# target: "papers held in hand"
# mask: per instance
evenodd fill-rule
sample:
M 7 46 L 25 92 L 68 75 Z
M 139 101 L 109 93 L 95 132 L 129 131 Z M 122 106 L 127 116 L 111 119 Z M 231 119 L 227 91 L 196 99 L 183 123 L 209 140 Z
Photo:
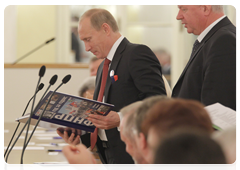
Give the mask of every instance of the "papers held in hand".
M 233 110 L 227 107 L 226 107 L 219 103 L 217 103 L 210 105 L 205 107 L 205 108 L 208 112 L 213 123 L 213 127 L 218 130 L 224 130 L 229 128 L 233 126 L 236 126 L 236 111 Z

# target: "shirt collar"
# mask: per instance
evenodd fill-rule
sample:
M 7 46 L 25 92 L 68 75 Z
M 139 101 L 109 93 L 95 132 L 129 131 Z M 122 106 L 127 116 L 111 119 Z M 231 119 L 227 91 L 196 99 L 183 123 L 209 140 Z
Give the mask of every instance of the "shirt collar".
M 107 56 L 107 60 L 108 58 L 111 62 L 113 59 L 113 57 L 118 47 L 124 38 L 125 37 L 121 35 L 121 36 L 113 45 Z
M 203 39 L 212 28 L 219 22 L 224 18 L 227 16 L 225 15 L 221 17 L 208 26 L 198 37 L 199 38 L 197 38 L 199 42 L 200 44 Z

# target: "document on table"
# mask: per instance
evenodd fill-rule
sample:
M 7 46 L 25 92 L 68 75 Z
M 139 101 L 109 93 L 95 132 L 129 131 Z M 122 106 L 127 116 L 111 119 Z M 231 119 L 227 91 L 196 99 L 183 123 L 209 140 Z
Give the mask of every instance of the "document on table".
M 28 146 L 27 145 L 26 150 L 43 150 L 46 148 L 42 147 L 36 147 L 32 146 Z M 15 146 L 14 145 L 13 150 L 22 150 L 23 148 L 23 146 Z M 8 148 L 6 147 L 8 146 L 4 146 L 4 149 Z M 11 148 L 10 146 L 9 150 Z
M 230 127 L 235 126 L 236 126 L 236 111 L 235 111 L 230 108 L 226 107 L 219 103 L 217 103 L 210 105 L 205 107 L 205 108 L 208 112 L 212 121 L 213 125 L 213 127 L 217 129 L 218 130 L 224 130 Z

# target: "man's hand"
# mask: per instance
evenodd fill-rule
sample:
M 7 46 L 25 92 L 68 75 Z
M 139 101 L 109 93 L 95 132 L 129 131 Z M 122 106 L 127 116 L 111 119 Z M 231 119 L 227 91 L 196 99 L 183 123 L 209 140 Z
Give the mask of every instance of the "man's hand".
M 57 131 L 58 135 L 62 137 L 66 143 L 73 145 L 76 145 L 80 143 L 80 140 L 81 130 L 77 130 L 73 128 L 58 128 Z M 71 131 L 71 133 L 69 136 L 68 131 Z
M 119 126 L 120 122 L 120 119 L 118 113 L 114 111 L 112 111 L 107 114 L 109 115 L 104 116 L 100 115 L 90 114 L 89 115 L 86 119 L 87 119 L 93 123 L 97 128 L 104 129 L 111 129 Z
M 63 153 L 70 164 L 96 164 L 96 161 L 94 157 L 90 151 L 88 150 L 87 149 L 83 144 L 80 144 L 76 146 L 72 145 L 65 146 L 62 151 L 63 151 Z

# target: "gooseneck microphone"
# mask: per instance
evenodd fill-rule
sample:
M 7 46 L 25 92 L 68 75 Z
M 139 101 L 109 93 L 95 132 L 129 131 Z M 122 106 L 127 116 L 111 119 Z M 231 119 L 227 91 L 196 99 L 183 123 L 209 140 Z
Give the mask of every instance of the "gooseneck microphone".
M 45 106 L 42 112 L 39 116 L 38 120 L 30 136 L 29 137 L 28 141 L 26 143 L 23 148 L 21 158 L 21 165 L 23 162 L 23 156 L 26 148 L 28 144 L 31 139 L 32 135 L 33 135 L 35 130 L 39 123 L 42 117 L 43 116 L 46 109 L 49 104 L 49 101 L 50 103 L 52 97 L 57 90 L 64 84 L 65 84 L 71 79 L 71 75 L 69 75 L 71 74 L 67 75 L 62 79 L 62 83 L 53 91 L 48 100 L 48 101 Z
M 9 146 L 10 146 L 13 139 L 17 131 L 20 124 L 20 122 L 19 122 L 15 130 L 9 143 L 5 151 L 4 156 L 4 158 L 7 152 L 8 152 Z M 32 96 L 30 100 L 28 102 L 26 106 L 24 111 L 23 112 L 22 117 L 24 115 L 28 107 L 31 100 L 32 100 L 34 96 Z M 43 89 L 44 85 L 42 82 L 38 87 L 37 93 L 41 90 Z
M 55 75 L 50 79 L 49 84 L 49 85 L 45 92 L 42 96 L 37 105 L 35 108 L 34 112 L 37 110 L 35 109 L 39 107 L 37 106 L 41 103 L 42 99 L 46 96 L 45 95 L 49 89 L 50 87 L 50 86 L 54 85 L 57 80 L 58 76 L 56 75 Z M 38 120 L 32 132 L 32 134 L 33 134 L 36 128 L 39 123 L 38 123 L 40 120 L 40 115 L 38 119 Z M 31 137 L 31 136 L 30 136 L 26 144 L 26 147 L 29 142 Z
M 28 56 L 32 53 L 36 51 L 45 45 L 55 40 L 55 38 L 50 38 L 52 39 L 48 40 L 44 43 L 32 50 L 18 59 L 13 63 L 11 64 L 13 65 L 17 63 L 23 59 Z
M 24 141 L 24 145 L 26 143 L 26 139 L 28 135 L 29 125 L 30 125 L 31 119 L 30 119 L 31 118 L 33 113 L 33 109 L 34 105 L 37 92 L 37 88 L 36 89 L 36 90 L 33 97 L 33 101 L 30 115 L 31 116 L 29 117 L 30 121 L 28 123 L 27 130 Z M 45 65 L 43 65 L 40 69 L 38 74 L 39 76 L 38 83 L 37 82 L 37 86 L 38 88 L 38 85 L 40 82 L 42 77 L 44 76 L 46 69 Z
M 39 78 L 35 92 L 32 98 L 33 98 L 33 101 L 31 110 L 30 115 L 26 123 L 22 129 L 20 133 L 14 142 L 12 146 L 7 154 L 5 160 L 7 164 L 7 160 L 10 153 L 14 146 L 18 140 L 24 129 L 25 129 L 26 125 L 28 125 L 28 127 L 25 137 L 24 143 L 23 147 L 25 145 L 28 132 L 31 119 L 30 118 L 32 117 L 34 104 L 36 96 L 36 92 L 37 93 L 39 88 L 38 87 L 39 84 L 41 79 L 44 75 L 46 70 L 46 68 L 44 65 L 40 68 L 39 73 Z
M 30 137 L 29 138 L 27 143 L 26 144 L 27 146 L 29 142 L 31 138 L 31 137 L 39 123 L 39 122 L 44 114 L 45 111 L 48 105 L 51 100 L 52 97 L 57 90 L 64 84 L 65 84 L 70 80 L 71 76 L 72 75 L 68 75 L 66 76 L 62 79 L 62 83 L 56 88 L 50 96 L 47 103 L 44 108 L 42 112 L 39 116 L 38 120 L 34 128 Z
M 24 148 L 28 134 L 30 124 L 32 115 L 33 115 L 33 110 L 35 101 L 36 95 L 38 84 L 39 84 L 42 77 L 44 76 L 46 69 L 45 65 L 44 65 L 40 68 L 39 73 L 39 78 L 36 89 L 34 94 L 31 110 L 30 115 L 28 120 L 29 120 L 27 124 L 27 128 L 24 141 L 23 146 Z

